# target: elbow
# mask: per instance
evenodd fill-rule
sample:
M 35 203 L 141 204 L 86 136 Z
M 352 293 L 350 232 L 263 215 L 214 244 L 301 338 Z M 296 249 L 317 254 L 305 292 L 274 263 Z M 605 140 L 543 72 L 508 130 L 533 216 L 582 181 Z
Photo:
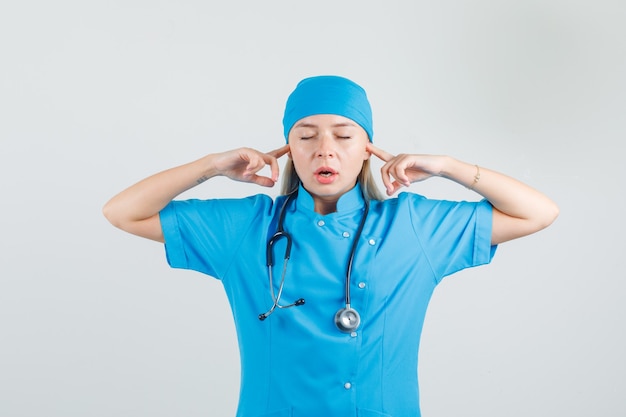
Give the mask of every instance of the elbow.
M 110 201 L 103 206 L 102 211 L 103 216 L 115 227 L 120 228 L 122 223 L 120 217 L 115 209 L 114 204 Z
M 152 240 L 164 243 L 164 239 L 160 221 L 159 212 L 149 217 L 138 220 L 133 219 L 127 211 L 123 209 L 124 205 L 119 205 L 114 201 L 106 203 L 101 210 L 105 218 L 115 227 L 123 231 Z
M 557 204 L 551 201 L 549 205 L 543 210 L 542 216 L 538 219 L 537 224 L 537 228 L 536 226 L 537 231 L 544 229 L 548 227 L 556 220 L 560 213 L 560 210 Z
M 494 213 L 492 233 L 492 244 L 498 244 L 515 239 L 533 234 L 542 230 L 548 227 L 555 221 L 559 214 L 559 209 L 557 205 L 550 201 L 549 204 L 542 205 L 540 209 L 536 209 L 531 216 L 525 217 L 514 217 L 506 214 L 496 209 Z
M 555 203 L 553 201 L 549 210 L 547 210 L 547 220 L 546 227 L 550 225 L 556 220 L 560 213 L 560 209 L 558 205 Z
M 115 218 L 110 206 L 110 203 L 106 203 L 102 208 L 102 213 L 105 218 L 112 224 L 115 225 Z

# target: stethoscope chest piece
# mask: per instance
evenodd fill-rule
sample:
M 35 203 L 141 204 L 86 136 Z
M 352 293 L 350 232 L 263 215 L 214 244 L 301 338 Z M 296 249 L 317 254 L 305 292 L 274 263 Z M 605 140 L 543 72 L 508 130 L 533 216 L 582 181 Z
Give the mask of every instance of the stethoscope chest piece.
M 335 315 L 334 321 L 337 327 L 340 331 L 348 333 L 355 331 L 359 327 L 361 319 L 359 313 L 348 305 L 345 306 L 347 307 L 339 309 Z

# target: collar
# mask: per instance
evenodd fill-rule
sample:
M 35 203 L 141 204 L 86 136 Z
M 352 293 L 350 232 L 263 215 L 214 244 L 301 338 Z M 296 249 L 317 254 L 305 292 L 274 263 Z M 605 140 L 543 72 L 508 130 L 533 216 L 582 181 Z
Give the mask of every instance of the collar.
M 363 208 L 365 202 L 360 185 L 358 182 L 353 188 L 342 195 L 337 202 L 337 213 L 343 213 Z M 300 183 L 297 198 L 297 206 L 314 212 L 314 200 L 310 193 Z

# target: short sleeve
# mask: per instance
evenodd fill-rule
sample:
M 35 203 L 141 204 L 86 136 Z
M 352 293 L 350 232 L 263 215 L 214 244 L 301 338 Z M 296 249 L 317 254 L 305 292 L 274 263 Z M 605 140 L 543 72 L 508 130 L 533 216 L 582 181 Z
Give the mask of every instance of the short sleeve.
M 411 209 L 413 227 L 423 249 L 427 255 L 438 281 L 444 277 L 466 268 L 482 265 L 491 262 L 497 247 L 491 244 L 492 220 L 492 206 L 486 199 L 478 202 L 435 200 L 430 200 L 418 195 L 412 195 Z
M 165 242 L 165 250 L 168 263 L 171 267 L 194 270 L 210 275 L 218 279 L 222 278 L 236 255 L 238 247 L 253 225 L 258 225 L 260 218 L 265 216 L 271 211 L 272 201 L 268 196 L 259 195 L 241 199 L 223 199 L 171 201 L 159 214 Z

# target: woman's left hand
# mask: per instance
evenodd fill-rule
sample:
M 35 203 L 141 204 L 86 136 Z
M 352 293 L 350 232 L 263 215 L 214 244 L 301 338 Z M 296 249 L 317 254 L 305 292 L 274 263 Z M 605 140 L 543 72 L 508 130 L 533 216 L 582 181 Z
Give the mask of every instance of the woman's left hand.
M 408 186 L 412 183 L 422 181 L 433 176 L 440 176 L 444 162 L 444 157 L 432 155 L 410 154 L 400 154 L 395 156 L 375 146 L 371 142 L 366 145 L 366 150 L 386 163 L 381 169 L 382 180 L 385 187 L 387 194 L 391 196 L 403 186 Z
M 448 156 L 402 154 L 395 156 L 369 143 L 365 149 L 385 162 L 381 169 L 382 179 L 389 195 L 394 194 L 400 187 L 435 176 L 446 178 L 473 190 L 488 200 L 493 207 L 492 244 L 497 244 L 534 233 L 546 227 L 554 221 L 559 212 L 558 206 L 544 194 L 513 178 L 486 168 L 464 162 Z

